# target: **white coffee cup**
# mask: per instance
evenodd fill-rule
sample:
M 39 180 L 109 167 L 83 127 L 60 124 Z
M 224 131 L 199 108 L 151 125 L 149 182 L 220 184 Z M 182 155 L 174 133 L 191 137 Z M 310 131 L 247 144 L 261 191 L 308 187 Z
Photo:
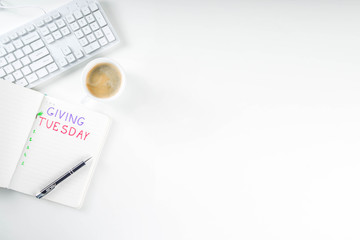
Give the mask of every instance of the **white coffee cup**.
M 111 59 L 107 58 L 97 58 L 88 63 L 85 67 L 82 73 L 82 82 L 83 88 L 86 94 L 86 97 L 88 97 L 95 100 L 102 101 L 109 101 L 117 99 L 120 96 L 124 89 L 126 82 L 125 72 L 124 71 L 122 67 L 115 61 Z M 87 86 L 87 76 L 92 69 L 97 65 L 100 64 L 105 64 L 103 63 L 107 63 L 112 65 L 116 67 L 119 71 L 121 75 L 121 82 L 119 90 L 112 96 L 107 98 L 101 98 L 96 96 L 91 93 Z M 85 100 L 84 98 L 83 101 Z

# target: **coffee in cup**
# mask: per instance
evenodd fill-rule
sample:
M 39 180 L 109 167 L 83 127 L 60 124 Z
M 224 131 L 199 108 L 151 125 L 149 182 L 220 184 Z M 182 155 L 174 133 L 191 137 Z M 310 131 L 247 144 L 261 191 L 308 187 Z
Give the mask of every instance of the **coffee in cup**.
M 114 96 L 119 91 L 121 86 L 122 78 L 121 74 L 117 67 L 110 63 L 100 63 L 91 68 L 86 77 L 86 86 L 90 93 L 96 97 L 101 98 L 108 98 Z
M 90 96 L 99 100 L 107 100 L 112 99 L 119 95 L 124 87 L 125 81 L 125 77 L 124 72 L 118 64 L 112 60 L 105 58 L 99 58 L 92 61 L 85 67 L 83 75 L 83 80 L 85 87 L 85 89 Z

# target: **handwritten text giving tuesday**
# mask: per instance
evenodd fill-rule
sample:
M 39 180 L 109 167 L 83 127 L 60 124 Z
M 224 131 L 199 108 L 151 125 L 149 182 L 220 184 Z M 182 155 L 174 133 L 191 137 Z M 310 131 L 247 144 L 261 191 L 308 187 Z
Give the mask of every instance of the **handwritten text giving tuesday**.
M 66 135 L 83 140 L 86 140 L 90 134 L 89 132 L 79 129 L 85 122 L 85 118 L 63 111 L 60 109 L 56 109 L 53 107 L 49 107 L 46 111 L 47 117 L 40 116 L 39 127 L 45 127 L 49 129 L 60 133 Z M 58 119 L 62 122 L 57 121 Z

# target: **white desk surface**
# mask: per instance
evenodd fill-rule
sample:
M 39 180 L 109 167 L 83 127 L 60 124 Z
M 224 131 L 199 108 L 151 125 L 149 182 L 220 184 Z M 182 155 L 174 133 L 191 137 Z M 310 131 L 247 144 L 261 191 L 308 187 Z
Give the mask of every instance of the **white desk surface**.
M 115 59 L 125 68 L 128 78 L 127 88 L 119 101 L 107 104 L 88 103 L 89 107 L 106 113 L 114 119 L 112 129 L 82 209 L 77 210 L 4 189 L 0 189 L 0 239 L 124 239 L 128 240 L 227 239 L 359 239 L 360 209 L 360 154 L 359 150 L 360 138 L 360 29 L 360 2 L 347 0 L 342 1 L 226 0 L 203 1 L 199 0 L 169 1 L 161 0 L 149 1 L 139 0 L 131 1 L 103 0 L 102 4 L 122 39 L 124 44 L 103 55 Z M 71 102 L 80 102 L 82 92 L 80 81 L 83 65 L 57 80 L 39 87 L 35 90 Z M 12 10 L 0 10 L 1 32 L 10 29 L 37 15 L 38 11 Z M 66 1 L 18 0 L 11 3 L 34 3 L 49 9 L 62 5 Z

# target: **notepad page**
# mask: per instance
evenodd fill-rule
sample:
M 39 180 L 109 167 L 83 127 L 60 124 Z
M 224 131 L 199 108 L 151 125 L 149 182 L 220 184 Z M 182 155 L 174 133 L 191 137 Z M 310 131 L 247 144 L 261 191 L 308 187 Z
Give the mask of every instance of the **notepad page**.
M 1 111 L 0 123 L 0 187 L 8 187 L 25 143 L 28 136 L 37 112 L 44 96 L 41 93 L 15 85 L 4 80 L 0 79 L 0 113 Z
M 23 153 L 27 153 L 25 158 L 24 154 L 17 164 L 16 170 L 9 187 L 14 190 L 35 196 L 39 191 L 80 162 L 89 156 L 93 157 L 86 165 L 60 184 L 50 193 L 43 198 L 73 207 L 80 207 L 99 156 L 107 134 L 110 122 L 107 116 L 88 110 L 81 106 L 76 106 L 49 97 L 45 97 L 40 109 L 41 115 L 38 116 L 31 130 L 31 141 L 28 141 L 24 148 Z

